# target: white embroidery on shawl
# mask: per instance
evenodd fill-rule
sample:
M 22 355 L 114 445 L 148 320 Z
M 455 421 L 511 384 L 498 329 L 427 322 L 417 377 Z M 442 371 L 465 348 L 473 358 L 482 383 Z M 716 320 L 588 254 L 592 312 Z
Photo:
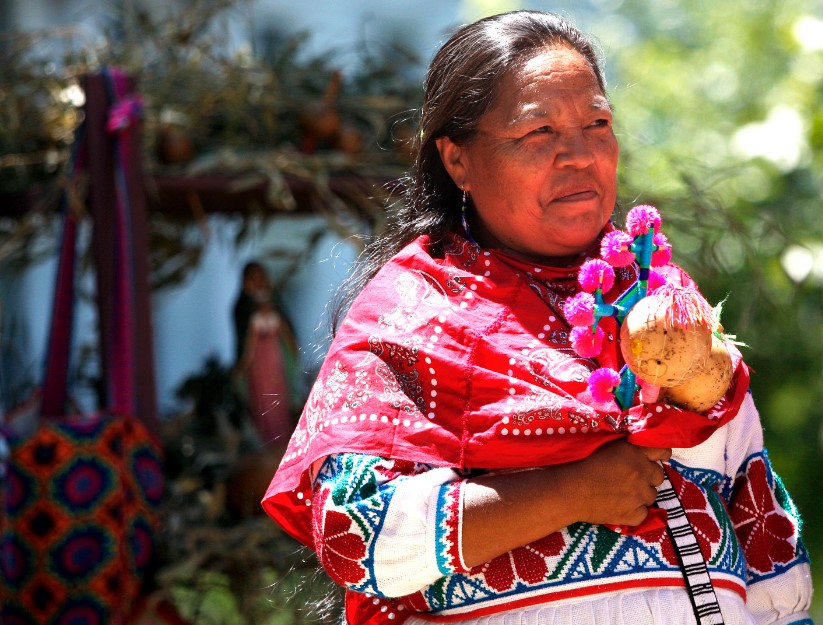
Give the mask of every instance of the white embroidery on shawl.
M 424 338 L 415 332 L 429 325 L 436 316 L 450 313 L 448 293 L 435 277 L 423 271 L 415 270 L 398 275 L 393 284 L 398 306 L 378 316 L 378 322 L 385 331 L 379 335 L 369 336 L 369 349 L 379 359 L 372 372 L 382 381 L 383 387 L 379 399 L 396 409 L 408 413 L 421 413 L 426 409 L 420 373 L 416 368 L 421 357 L 421 349 L 424 345 Z M 449 282 L 455 278 L 450 273 Z
M 420 373 L 414 368 L 419 359 L 419 346 L 422 341 L 417 337 L 409 337 L 403 344 L 389 343 L 384 343 L 380 337 L 372 335 L 369 340 L 370 349 L 378 358 L 374 372 L 383 383 L 383 389 L 380 400 L 399 410 L 409 413 L 422 411 L 424 407 L 423 389 L 420 379 Z
M 554 379 L 564 381 L 585 383 L 596 366 L 591 360 L 580 358 L 570 347 L 562 348 L 545 347 L 536 349 L 530 353 L 527 363 L 529 370 L 537 381 L 545 387 L 557 387 L 550 381 Z
M 561 421 L 568 420 L 570 423 L 586 430 L 599 428 L 599 420 L 594 410 L 587 410 L 586 406 L 567 400 L 553 393 L 531 392 L 520 397 L 513 407 L 510 419 L 513 424 L 521 427 L 533 423 L 536 419 L 542 421 L 548 420 L 555 421 Z
M 378 322 L 389 332 L 395 334 L 407 334 L 427 324 L 429 320 L 437 310 L 449 308 L 448 299 L 445 291 L 435 278 L 421 271 L 414 271 L 401 274 L 395 280 L 393 285 L 397 296 L 398 305 L 394 310 L 384 313 L 378 318 Z
M 477 245 L 462 238 L 451 237 L 444 247 L 444 251 L 447 255 L 456 257 L 460 260 L 460 264 L 464 267 L 468 268 L 473 266 L 476 262 L 480 253 L 480 249 Z
M 368 380 L 369 375 L 367 370 L 359 370 L 354 372 L 354 382 L 351 391 L 347 394 L 346 399 L 342 407 L 345 410 L 355 410 L 368 401 L 371 397 L 370 386 Z
M 345 391 L 349 388 L 348 382 L 349 374 L 345 367 L 338 360 L 324 379 L 317 381 L 309 395 L 304 410 L 306 432 L 296 430 L 293 438 L 298 437 L 297 444 L 302 448 L 304 440 L 313 438 L 318 430 L 318 425 L 324 422 L 340 403 Z
M 445 309 L 449 308 L 448 294 L 444 288 L 436 278 L 427 272 L 416 270 L 415 272 L 422 278 L 425 286 L 426 284 L 421 302 L 427 305 L 432 315 L 437 310 Z M 450 272 L 450 279 L 454 278 L 455 274 Z M 469 273 L 467 277 L 472 277 Z
M 536 419 L 544 420 L 548 419 L 558 421 L 563 419 L 563 415 L 562 411 L 563 403 L 562 399 L 553 393 L 541 393 L 531 392 L 526 395 L 521 395 L 513 410 L 511 420 L 517 425 L 523 426 L 531 423 Z

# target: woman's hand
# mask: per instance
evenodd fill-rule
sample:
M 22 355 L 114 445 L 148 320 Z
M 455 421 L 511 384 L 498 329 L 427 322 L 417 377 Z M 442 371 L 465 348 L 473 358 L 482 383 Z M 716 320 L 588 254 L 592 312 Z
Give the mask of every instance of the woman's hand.
M 656 489 L 664 480 L 664 470 L 658 461 L 667 460 L 671 457 L 671 450 L 636 446 L 620 439 L 604 445 L 589 457 L 569 465 L 576 475 L 567 479 L 576 480 L 578 493 L 576 497 L 576 520 L 597 524 L 626 525 L 631 526 L 640 524 L 646 517 L 649 506 L 653 504 L 657 494 Z
M 658 461 L 670 459 L 671 450 L 639 447 L 620 439 L 603 445 L 587 458 L 573 462 L 530 470 L 487 475 L 467 481 L 464 492 L 464 516 L 462 534 L 463 560 L 469 566 L 478 565 L 512 549 L 530 543 L 576 522 L 618 525 L 637 525 L 643 521 L 656 497 L 656 486 L 663 482 L 664 472 Z

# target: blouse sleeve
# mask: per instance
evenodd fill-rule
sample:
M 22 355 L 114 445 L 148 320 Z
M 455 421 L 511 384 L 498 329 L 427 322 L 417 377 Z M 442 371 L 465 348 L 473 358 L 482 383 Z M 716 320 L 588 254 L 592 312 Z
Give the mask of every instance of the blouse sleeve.
M 463 482 L 454 470 L 354 453 L 345 453 L 326 457 L 319 466 L 313 479 L 313 535 L 321 563 L 333 579 L 350 590 L 385 597 L 400 597 L 417 591 L 446 575 L 467 570 L 460 554 L 460 536 Z
M 727 448 L 727 474 L 730 478 L 728 498 L 730 515 L 746 561 L 748 582 L 747 604 L 759 623 L 777 625 L 811 625 L 812 621 L 808 615 L 812 594 L 811 576 L 808 555 L 800 536 L 801 521 L 798 511 L 779 478 L 773 471 L 766 451 L 763 446 L 762 426 L 750 394 L 744 402 L 739 415 L 730 424 L 730 439 Z

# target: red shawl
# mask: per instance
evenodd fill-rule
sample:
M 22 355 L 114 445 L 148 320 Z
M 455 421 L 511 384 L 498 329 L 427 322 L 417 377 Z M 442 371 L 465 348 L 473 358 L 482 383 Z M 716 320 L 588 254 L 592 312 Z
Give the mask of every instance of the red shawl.
M 454 234 L 442 258 L 431 255 L 428 236 L 409 244 L 379 271 L 353 304 L 328 353 L 281 464 L 262 503 L 267 513 L 297 540 L 313 548 L 310 511 L 311 493 L 308 470 L 315 460 L 340 452 L 355 452 L 444 466 L 492 469 L 540 466 L 580 460 L 608 441 L 627 436 L 637 444 L 665 447 L 690 447 L 700 443 L 736 414 L 748 388 L 748 372 L 737 353 L 735 379 L 725 397 L 707 414 L 698 414 L 666 404 L 640 404 L 622 412 L 615 404 L 595 405 L 587 391 L 588 376 L 599 366 L 621 367 L 616 320 L 607 330 L 610 338 L 597 360 L 579 358 L 569 345 L 569 325 L 561 313 L 564 300 L 578 291 L 577 266 L 566 268 L 537 266 L 496 251 L 484 250 Z M 612 301 L 637 279 L 635 268 L 618 269 L 616 283 L 605 299 Z M 665 268 L 670 279 L 692 284 L 683 271 L 673 266 Z

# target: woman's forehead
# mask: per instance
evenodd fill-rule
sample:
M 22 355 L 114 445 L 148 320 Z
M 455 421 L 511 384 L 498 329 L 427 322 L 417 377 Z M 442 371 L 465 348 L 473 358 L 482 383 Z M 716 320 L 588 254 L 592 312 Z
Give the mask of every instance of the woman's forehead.
M 573 88 L 593 83 L 600 87 L 595 71 L 585 57 L 575 49 L 565 46 L 542 49 L 525 58 L 503 76 L 503 81 L 520 88 L 527 88 L 532 85 L 546 83 L 555 88 Z
M 571 48 L 545 49 L 530 57 L 517 67 L 509 71 L 498 84 L 492 105 L 484 117 L 498 121 L 507 125 L 512 125 L 528 119 L 549 114 L 561 105 L 573 102 L 580 110 L 609 111 L 610 107 L 606 96 L 602 93 L 595 72 L 583 56 Z

